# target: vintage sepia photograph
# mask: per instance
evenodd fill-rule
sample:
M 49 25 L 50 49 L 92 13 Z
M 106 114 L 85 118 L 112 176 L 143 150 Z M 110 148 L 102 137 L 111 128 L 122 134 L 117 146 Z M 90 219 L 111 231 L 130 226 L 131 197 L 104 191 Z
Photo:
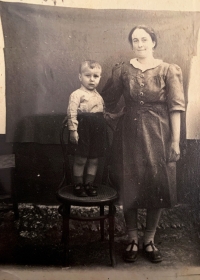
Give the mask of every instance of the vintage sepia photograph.
M 134 279 L 138 280 L 177 279 L 195 280 L 200 278 L 200 74 L 200 0 L 148 0 L 123 1 L 89 0 L 1 0 L 0 6 L 0 280 L 35 280 L 80 279 L 103 280 Z

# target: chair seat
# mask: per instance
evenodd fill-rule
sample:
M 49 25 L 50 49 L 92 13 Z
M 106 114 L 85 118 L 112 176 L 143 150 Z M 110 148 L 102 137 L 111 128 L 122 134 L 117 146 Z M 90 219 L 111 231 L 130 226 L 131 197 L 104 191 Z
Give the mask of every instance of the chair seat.
M 63 261 L 64 267 L 67 263 L 69 266 L 69 257 L 70 253 L 69 242 L 69 229 L 70 231 L 69 222 L 70 219 L 81 221 L 100 221 L 100 225 L 101 239 L 103 242 L 104 238 L 104 220 L 108 218 L 109 230 L 109 249 L 110 253 L 111 265 L 114 267 L 116 263 L 114 249 L 114 219 L 116 210 L 114 204 L 115 200 L 118 198 L 117 193 L 114 189 L 105 185 L 99 184 L 97 186 L 97 191 L 98 195 L 93 197 L 88 196 L 86 197 L 78 197 L 73 194 L 73 185 L 67 185 L 60 188 L 57 192 L 57 199 L 63 204 L 59 206 L 58 212 L 63 216 L 63 226 L 62 241 L 64 244 L 64 263 Z M 100 208 L 99 216 L 92 217 L 88 217 L 76 215 L 71 215 L 71 206 L 83 206 L 85 207 L 96 206 Z M 104 213 L 104 206 L 108 206 L 109 210 L 107 214 Z
M 58 190 L 57 194 L 57 198 L 60 202 L 65 203 L 67 203 L 79 206 L 90 206 L 95 205 L 108 204 L 113 201 L 117 199 L 117 191 L 112 188 L 105 185 L 99 184 L 97 184 L 97 191 L 98 195 L 93 197 L 89 196 L 85 197 L 78 197 L 73 194 L 73 185 L 69 185 L 65 186 Z

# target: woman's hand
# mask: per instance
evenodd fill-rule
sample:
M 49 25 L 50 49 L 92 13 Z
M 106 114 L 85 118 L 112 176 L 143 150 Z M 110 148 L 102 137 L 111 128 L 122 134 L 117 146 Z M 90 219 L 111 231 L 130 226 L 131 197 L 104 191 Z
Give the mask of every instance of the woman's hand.
M 168 161 L 171 162 L 175 162 L 179 160 L 180 158 L 180 151 L 179 142 L 172 142 L 169 149 L 169 157 Z
M 79 136 L 77 132 L 78 131 L 70 131 L 70 142 L 72 142 L 74 144 L 78 144 Z
M 169 148 L 169 157 L 168 161 L 171 162 L 175 162 L 179 160 L 180 158 L 180 149 L 179 145 L 180 139 L 180 111 L 174 111 L 170 113 L 171 127 L 171 144 Z

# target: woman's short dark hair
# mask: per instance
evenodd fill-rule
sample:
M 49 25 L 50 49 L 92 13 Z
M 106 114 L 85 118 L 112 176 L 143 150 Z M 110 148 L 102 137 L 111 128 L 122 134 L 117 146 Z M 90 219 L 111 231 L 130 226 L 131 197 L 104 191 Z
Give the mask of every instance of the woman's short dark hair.
M 137 29 L 142 29 L 146 31 L 150 36 L 153 42 L 155 42 L 154 50 L 157 46 L 157 37 L 154 30 L 152 30 L 154 29 L 145 25 L 138 25 L 133 28 L 131 30 L 129 34 L 128 39 L 132 47 L 132 36 L 133 32 Z

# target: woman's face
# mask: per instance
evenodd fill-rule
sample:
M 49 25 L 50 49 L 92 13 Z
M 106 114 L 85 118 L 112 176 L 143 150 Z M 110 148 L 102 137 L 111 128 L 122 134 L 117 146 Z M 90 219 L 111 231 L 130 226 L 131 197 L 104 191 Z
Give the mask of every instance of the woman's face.
M 154 40 L 153 42 L 151 36 L 143 29 L 137 29 L 133 32 L 132 37 L 132 42 L 133 50 L 137 58 L 146 58 L 150 56 L 152 56 L 153 49 L 155 45 L 155 44 Z

